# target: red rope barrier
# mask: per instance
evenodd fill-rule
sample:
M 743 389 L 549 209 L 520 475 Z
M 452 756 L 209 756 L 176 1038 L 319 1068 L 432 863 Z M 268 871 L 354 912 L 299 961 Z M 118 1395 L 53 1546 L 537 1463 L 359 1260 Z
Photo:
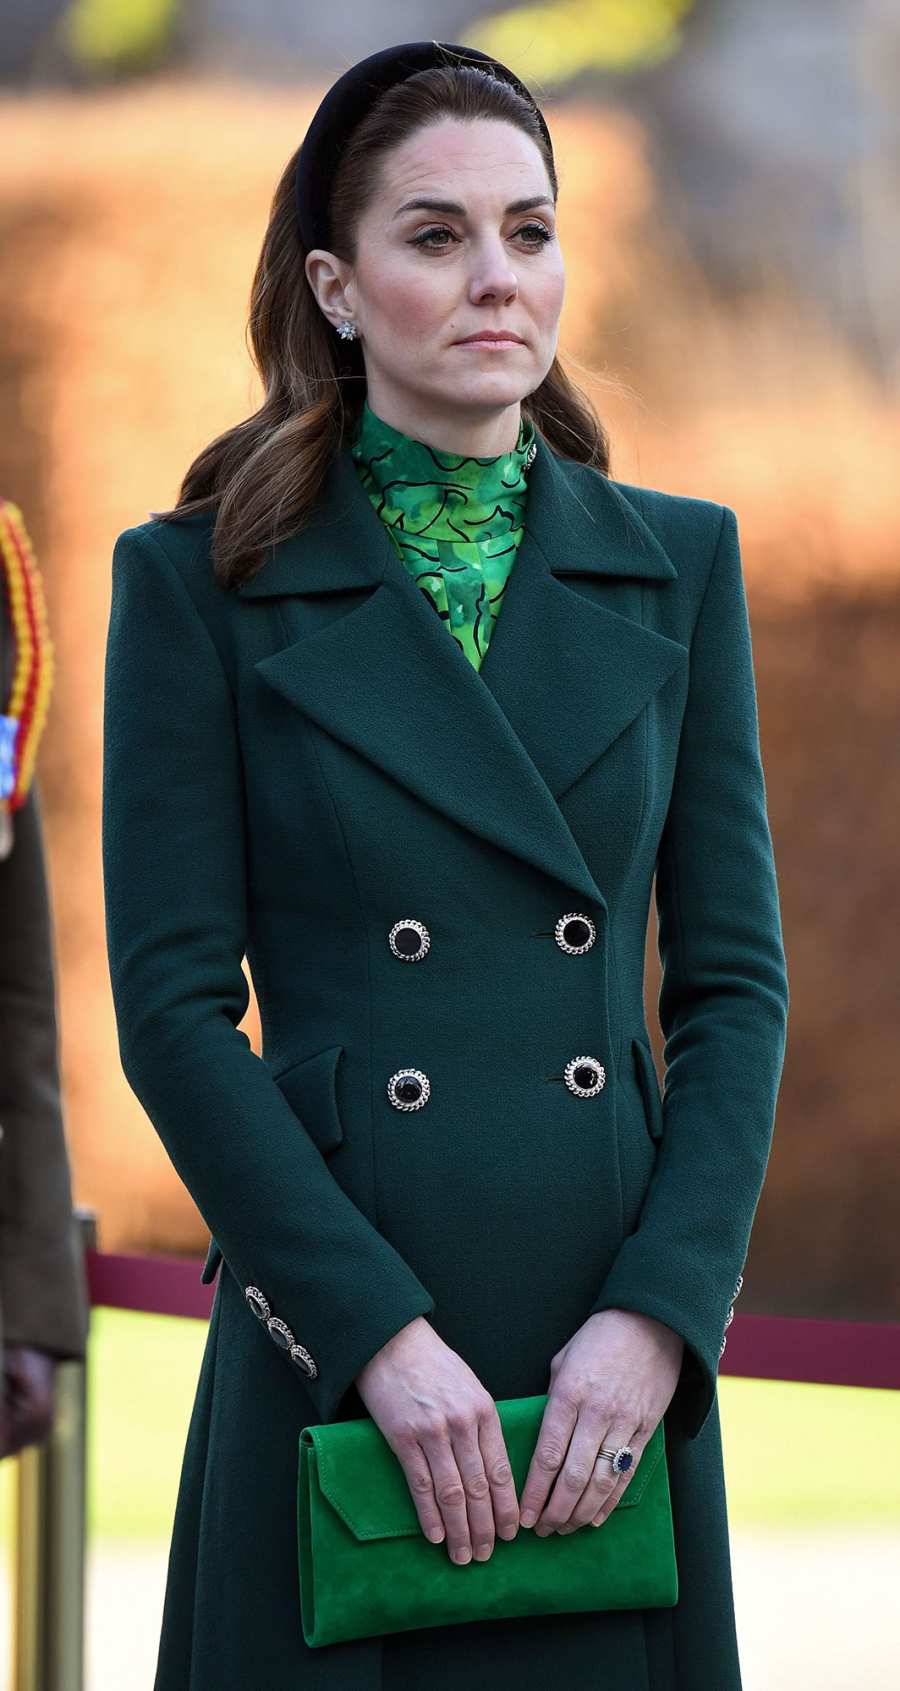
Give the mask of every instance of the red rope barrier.
M 758 1315 L 736 1313 L 729 1329 L 719 1372 L 726 1375 L 900 1390 L 900 1324 Z M 100 1252 L 89 1248 L 85 1254 L 91 1305 L 167 1315 L 208 1319 L 216 1286 L 201 1284 L 202 1258 L 166 1255 L 142 1256 Z

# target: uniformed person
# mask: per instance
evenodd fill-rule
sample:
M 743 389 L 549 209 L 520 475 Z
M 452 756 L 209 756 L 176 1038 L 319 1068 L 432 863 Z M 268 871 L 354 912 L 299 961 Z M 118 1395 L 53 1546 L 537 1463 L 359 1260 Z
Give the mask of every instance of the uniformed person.
M 35 760 L 49 705 L 53 657 L 41 580 L 20 510 L 10 501 L 0 500 L 0 949 L 0 1332 L 3 1360 L 3 1399 L 0 1408 L 0 1456 L 46 1439 L 53 1424 L 56 1363 L 85 1356 L 89 1303 L 83 1258 L 75 1222 L 60 1089 L 52 918 Z

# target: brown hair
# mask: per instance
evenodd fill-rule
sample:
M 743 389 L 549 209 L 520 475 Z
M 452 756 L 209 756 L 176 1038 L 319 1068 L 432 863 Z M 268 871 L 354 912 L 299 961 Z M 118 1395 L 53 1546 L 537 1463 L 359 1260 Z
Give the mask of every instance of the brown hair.
M 174 508 L 150 514 L 165 522 L 215 507 L 212 553 L 215 577 L 223 588 L 234 588 L 260 565 L 269 546 L 301 529 L 333 459 L 352 431 L 366 396 L 365 368 L 359 342 L 343 342 L 322 312 L 305 272 L 305 251 L 296 225 L 293 189 L 296 153 L 289 161 L 276 188 L 251 291 L 248 325 L 253 360 L 264 384 L 265 398 L 257 412 L 210 442 L 187 469 Z M 329 205 L 330 251 L 348 263 L 355 262 L 358 223 L 378 187 L 378 164 L 390 150 L 421 128 L 448 115 L 465 120 L 487 118 L 512 123 L 533 139 L 544 159 L 555 205 L 559 186 L 554 164 L 531 106 L 507 82 L 470 67 L 447 66 L 419 72 L 386 90 L 353 131 L 336 168 Z M 609 474 L 609 439 L 589 400 L 575 387 L 556 357 L 541 384 L 522 401 L 522 411 L 556 452 Z

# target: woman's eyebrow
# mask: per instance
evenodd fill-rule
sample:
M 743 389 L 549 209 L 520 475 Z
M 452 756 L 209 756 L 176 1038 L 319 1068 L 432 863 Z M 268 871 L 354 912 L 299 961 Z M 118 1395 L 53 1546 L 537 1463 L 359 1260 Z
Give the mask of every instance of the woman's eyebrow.
M 444 199 L 417 198 L 403 203 L 394 214 L 395 218 L 408 210 L 418 209 L 460 216 L 466 216 L 466 208 L 458 202 Z M 553 201 L 544 194 L 533 196 L 516 200 L 506 206 L 505 215 L 524 212 L 540 206 L 546 206 L 553 210 Z

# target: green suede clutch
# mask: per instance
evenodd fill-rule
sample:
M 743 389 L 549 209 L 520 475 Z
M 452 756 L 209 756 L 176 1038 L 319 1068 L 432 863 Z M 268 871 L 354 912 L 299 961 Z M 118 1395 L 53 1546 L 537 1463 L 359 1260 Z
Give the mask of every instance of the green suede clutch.
M 304 1427 L 299 1436 L 298 1497 L 298 1545 L 301 1616 L 305 1642 L 312 1647 L 412 1629 L 490 1619 L 608 1609 L 675 1606 L 678 1584 L 663 1420 L 654 1431 L 617 1506 L 597 1530 L 589 1525 L 568 1535 L 539 1537 L 521 1526 L 514 1540 L 497 1539 L 488 1561 L 452 1564 L 444 1541 L 432 1544 L 421 1528 L 402 1466 L 372 1417 Z M 496 1402 L 517 1492 L 521 1496 L 548 1398 L 546 1394 Z

